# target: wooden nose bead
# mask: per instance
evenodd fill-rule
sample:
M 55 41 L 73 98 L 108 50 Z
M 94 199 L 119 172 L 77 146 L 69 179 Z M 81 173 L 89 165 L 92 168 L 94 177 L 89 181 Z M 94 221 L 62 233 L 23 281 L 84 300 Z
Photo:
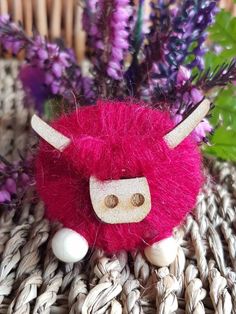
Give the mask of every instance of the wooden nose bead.
M 107 208 L 115 208 L 118 204 L 119 201 L 117 196 L 113 195 L 109 195 L 107 196 L 106 196 L 104 201 Z
M 144 204 L 145 200 L 144 196 L 140 193 L 136 193 L 132 195 L 131 202 L 133 206 L 138 207 L 142 206 Z

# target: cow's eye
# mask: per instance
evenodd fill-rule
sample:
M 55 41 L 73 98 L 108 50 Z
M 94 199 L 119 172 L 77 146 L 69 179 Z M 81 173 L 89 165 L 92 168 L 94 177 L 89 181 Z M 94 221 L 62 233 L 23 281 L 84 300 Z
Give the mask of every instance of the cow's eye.
M 118 205 L 119 201 L 118 197 L 116 195 L 110 194 L 112 195 L 107 195 L 104 200 L 104 202 L 107 208 L 114 208 Z
M 145 197 L 140 193 L 136 193 L 132 195 L 131 200 L 132 205 L 136 207 L 139 207 L 143 205 L 145 201 Z

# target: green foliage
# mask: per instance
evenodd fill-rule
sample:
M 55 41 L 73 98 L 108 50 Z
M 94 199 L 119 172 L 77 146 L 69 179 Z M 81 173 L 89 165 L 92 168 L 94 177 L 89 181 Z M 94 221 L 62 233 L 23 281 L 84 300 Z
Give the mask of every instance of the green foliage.
M 216 129 L 214 134 L 211 139 L 212 146 L 206 147 L 204 149 L 207 153 L 212 154 L 220 158 L 233 161 L 236 161 L 236 86 L 229 86 L 229 87 L 219 92 L 214 102 L 215 108 L 212 115 L 211 122 Z M 231 14 L 222 10 L 217 15 L 215 24 L 209 29 L 209 37 L 211 41 L 219 47 L 220 53 L 216 55 L 215 53 L 211 51 L 206 54 L 205 59 L 206 67 L 213 69 L 223 63 L 228 62 L 236 57 L 236 18 L 231 16 Z
M 214 25 L 209 28 L 209 39 L 215 44 L 216 44 L 221 51 L 219 54 L 215 54 L 215 52 L 209 51 L 205 57 L 206 67 L 214 68 L 219 65 L 225 62 L 230 62 L 231 59 L 236 57 L 236 18 L 232 17 L 230 13 L 223 10 L 221 10 L 216 17 L 216 21 Z
M 235 89 L 236 88 L 232 87 L 221 91 L 215 101 L 215 106 L 211 120 L 212 124 L 216 127 L 214 134 L 211 139 L 212 146 L 205 147 L 205 151 L 210 154 L 212 154 L 220 158 L 233 161 L 236 161 L 236 102 Z
M 64 108 L 62 104 L 62 100 L 59 96 L 48 100 L 44 103 L 44 113 L 46 120 L 50 121 L 60 116 L 63 112 Z
M 216 21 L 214 25 L 210 28 L 210 39 L 214 42 L 215 42 L 231 51 L 235 51 L 236 45 L 236 36 L 235 38 L 236 32 L 236 18 L 231 16 L 231 14 L 222 10 L 216 17 Z M 234 57 L 234 55 L 231 56 Z

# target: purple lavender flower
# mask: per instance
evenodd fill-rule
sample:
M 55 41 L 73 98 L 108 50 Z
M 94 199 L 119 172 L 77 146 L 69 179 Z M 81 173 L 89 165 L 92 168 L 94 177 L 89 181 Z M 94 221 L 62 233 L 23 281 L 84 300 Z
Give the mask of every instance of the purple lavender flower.
M 77 71 L 70 71 L 74 67 L 79 67 L 72 62 L 71 57 L 66 51 L 62 51 L 57 44 L 51 43 L 46 42 L 44 38 L 37 36 L 26 52 L 26 57 L 28 61 L 33 66 L 40 69 L 44 72 L 46 85 L 48 85 L 50 89 L 52 94 L 60 94 L 60 91 L 62 91 L 62 86 L 65 89 L 73 89 L 77 87 L 74 82 L 80 82 L 81 73 Z M 73 76 L 71 81 L 70 79 L 72 74 Z M 76 77 L 75 78 L 75 74 L 80 76 Z
M 1 203 L 10 202 L 11 198 L 10 194 L 7 190 L 3 189 L 4 190 L 0 190 L 0 205 Z
M 4 15 L 0 16 L 0 42 L 4 47 L 6 49 L 11 51 L 15 54 L 16 54 L 30 41 L 28 37 L 25 34 L 21 27 L 11 21 L 9 15 Z
M 47 84 L 45 84 L 46 81 L 45 72 L 41 69 L 35 66 L 30 66 L 32 65 L 25 64 L 20 70 L 19 77 L 23 85 L 23 87 L 28 97 L 28 102 L 31 98 L 35 104 L 35 109 L 36 109 L 38 113 L 42 114 L 43 112 L 45 100 L 46 101 L 49 99 L 51 95 L 50 90 Z
M 127 29 L 129 25 L 128 21 L 131 14 L 131 7 L 129 4 L 129 0 L 115 0 L 115 5 L 113 13 L 111 19 L 111 32 L 110 37 L 111 53 L 110 58 L 108 63 L 107 72 L 110 77 L 116 80 L 121 80 L 123 77 L 121 62 L 124 58 L 124 54 L 128 51 L 129 45 L 128 39 L 129 33 Z
M 33 182 L 31 172 L 32 172 L 31 165 L 31 158 L 12 163 L 10 163 L 1 156 L 0 157 L 0 207 L 2 203 L 8 206 L 14 206 L 17 202 L 21 200 L 28 187 Z
M 180 8 L 178 13 L 173 20 L 172 33 L 169 39 L 167 46 L 168 51 L 166 55 L 167 62 L 172 66 L 178 67 L 181 63 L 182 65 L 186 59 L 190 55 L 194 55 L 195 57 L 193 61 L 187 65 L 191 67 L 197 66 L 201 71 L 203 67 L 203 60 L 202 56 L 205 52 L 204 47 L 202 47 L 207 35 L 206 30 L 209 25 L 213 23 L 215 15 L 217 11 L 216 7 L 217 1 L 205 0 L 193 1 L 195 0 L 186 0 Z M 195 47 L 191 48 L 193 43 L 197 43 Z
M 96 72 L 102 74 L 103 77 L 102 82 L 105 78 L 106 74 L 110 77 L 116 80 L 121 80 L 123 77 L 122 62 L 129 47 L 128 39 L 129 33 L 129 25 L 128 21 L 131 14 L 130 0 L 115 0 L 112 2 L 108 2 L 101 0 L 87 0 L 85 4 L 83 16 L 83 26 L 87 34 L 87 43 L 89 47 L 91 61 Z M 96 84 L 100 85 L 100 79 Z
M 195 129 L 193 133 L 194 137 L 196 141 L 196 142 L 201 143 L 202 141 L 206 141 L 208 134 L 213 132 L 213 128 L 209 121 L 205 117 L 202 122 L 201 121 Z
M 213 1 L 209 0 L 205 1 L 201 0 L 197 1 L 191 0 L 185 0 L 177 6 L 174 0 L 167 1 L 161 0 L 157 3 L 151 2 L 152 13 L 150 17 L 152 24 L 150 32 L 147 36 L 148 43 L 145 48 L 146 58 L 140 68 L 140 72 L 144 73 L 148 73 L 148 76 L 143 75 L 141 83 L 145 89 L 149 88 L 151 89 L 149 94 L 154 96 L 150 100 L 156 102 L 157 100 L 153 94 L 153 86 L 167 93 L 174 93 L 177 76 L 180 67 L 187 63 L 184 67 L 191 68 L 195 66 L 201 69 L 204 67 L 203 56 L 205 53 L 205 49 L 203 46 L 206 36 L 206 28 L 213 22 L 216 11 L 216 5 L 217 1 Z M 193 60 L 189 63 L 188 58 L 191 56 Z M 173 9 L 172 5 L 174 2 L 176 7 Z
M 13 50 L 14 53 L 18 53 L 23 47 L 25 50 L 27 63 L 30 64 L 30 68 L 23 67 L 20 77 L 22 79 L 24 87 L 31 92 L 31 94 L 36 101 L 36 105 L 41 112 L 42 108 L 42 101 L 48 96 L 59 95 L 63 97 L 69 97 L 69 101 L 76 96 L 87 101 L 86 96 L 82 88 L 83 84 L 83 78 L 81 74 L 80 68 L 76 62 L 73 52 L 69 49 L 61 47 L 55 43 L 50 43 L 40 36 L 34 36 L 33 38 L 29 38 L 24 32 L 20 25 L 11 22 L 9 16 L 5 15 L 0 17 L 0 42 L 5 48 Z M 34 88 L 37 82 L 39 85 L 39 89 Z M 35 74 L 30 70 L 35 69 Z
M 76 104 L 91 104 L 99 97 L 123 99 L 130 96 L 146 100 L 151 105 L 169 111 L 175 121 L 180 121 L 204 97 L 204 93 L 215 86 L 225 86 L 227 82 L 232 82 L 236 81 L 235 61 L 214 71 L 204 71 L 193 81 L 191 70 L 194 66 L 200 69 L 204 68 L 203 57 L 206 51 L 205 43 L 207 27 L 213 22 L 216 11 L 217 0 L 166 0 L 150 1 L 151 13 L 148 22 L 145 22 L 144 0 L 140 0 L 137 8 L 131 0 L 86 0 L 84 4 L 83 23 L 87 36 L 87 53 L 90 63 L 88 77 L 82 76 L 80 68 L 77 63 L 73 52 L 58 44 L 49 42 L 39 36 L 27 37 L 20 26 L 11 22 L 10 18 L 6 16 L 0 18 L 0 44 L 16 53 L 24 47 L 29 65 L 23 67 L 21 76 L 25 89 L 29 90 L 35 100 L 38 110 L 42 110 L 43 102 L 48 98 L 62 96 L 68 106 Z M 212 129 L 206 118 L 195 131 L 196 140 L 205 139 L 206 133 Z M 5 189 L 0 198 L 7 200 L 9 191 Z M 11 189 L 15 190 L 12 184 Z M 130 58 L 125 57 L 129 54 Z
M 178 70 L 176 80 L 176 85 L 179 86 L 183 86 L 189 79 L 190 81 L 191 75 L 191 71 L 187 68 L 185 66 L 181 65 Z
M 105 12 L 108 8 L 104 7 L 104 0 L 87 0 L 84 7 L 83 14 L 82 23 L 83 21 L 83 27 L 86 32 L 87 36 L 87 44 L 91 52 L 90 55 L 95 71 L 99 71 L 98 69 L 100 68 L 103 62 L 102 56 L 104 49 L 103 33 L 106 28 L 106 20 L 104 21 Z
M 96 36 L 97 32 L 98 34 L 98 29 L 96 23 L 99 17 L 100 16 L 97 16 L 98 11 L 98 7 L 99 1 L 97 0 L 87 0 L 85 3 L 85 5 L 83 13 L 83 27 L 86 32 L 88 36 Z

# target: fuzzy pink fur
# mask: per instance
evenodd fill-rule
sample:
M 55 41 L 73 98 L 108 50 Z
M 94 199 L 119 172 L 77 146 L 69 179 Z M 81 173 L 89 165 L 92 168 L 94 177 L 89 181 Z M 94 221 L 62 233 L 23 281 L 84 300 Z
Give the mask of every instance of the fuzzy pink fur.
M 175 149 L 169 149 L 162 137 L 173 128 L 173 123 L 170 119 L 169 114 L 158 111 L 142 105 L 108 101 L 100 101 L 97 105 L 84 107 L 67 116 L 63 116 L 53 123 L 53 127 L 71 139 L 72 143 L 61 154 L 44 141 L 41 143 L 36 163 L 37 175 L 37 188 L 47 207 L 47 214 L 50 219 L 61 221 L 65 226 L 73 229 L 85 237 L 91 247 L 97 247 L 111 253 L 124 249 L 128 251 L 137 248 L 142 248 L 171 235 L 173 227 L 179 225 L 188 212 L 193 208 L 202 182 L 200 153 L 191 136 L 186 139 Z M 107 224 L 98 220 L 92 208 L 89 193 L 89 178 L 92 174 L 101 180 L 128 178 L 144 176 L 148 179 L 151 194 L 152 208 L 149 214 L 142 222 L 126 224 Z

